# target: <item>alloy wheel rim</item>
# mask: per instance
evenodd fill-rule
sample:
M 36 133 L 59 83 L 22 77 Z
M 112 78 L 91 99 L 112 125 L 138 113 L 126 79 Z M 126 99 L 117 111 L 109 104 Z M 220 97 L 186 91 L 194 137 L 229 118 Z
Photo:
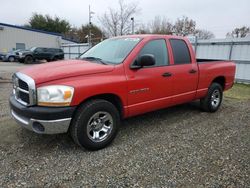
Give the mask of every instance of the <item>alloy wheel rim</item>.
M 111 132 L 113 128 L 113 119 L 110 113 L 104 111 L 100 111 L 98 112 L 97 112 L 93 115 L 91 117 L 88 122 L 87 127 L 87 132 L 88 138 L 94 142 L 101 142 L 107 139 L 111 133 Z
M 219 106 L 220 102 L 220 95 L 221 95 L 219 91 L 220 90 L 214 90 L 211 96 L 211 105 L 215 108 Z

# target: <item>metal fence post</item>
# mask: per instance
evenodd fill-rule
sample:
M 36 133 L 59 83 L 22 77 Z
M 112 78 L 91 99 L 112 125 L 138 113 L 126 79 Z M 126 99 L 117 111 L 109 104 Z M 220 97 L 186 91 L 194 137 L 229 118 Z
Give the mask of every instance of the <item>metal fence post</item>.
M 231 59 L 232 53 L 234 42 L 232 41 L 230 45 L 229 57 L 228 57 L 230 61 Z
M 80 55 L 80 45 L 78 45 L 78 58 Z
M 69 59 L 71 59 L 71 49 L 70 51 L 71 47 L 70 45 L 69 48 Z
M 196 35 L 195 38 L 195 49 L 194 50 L 196 55 L 198 42 L 198 37 Z

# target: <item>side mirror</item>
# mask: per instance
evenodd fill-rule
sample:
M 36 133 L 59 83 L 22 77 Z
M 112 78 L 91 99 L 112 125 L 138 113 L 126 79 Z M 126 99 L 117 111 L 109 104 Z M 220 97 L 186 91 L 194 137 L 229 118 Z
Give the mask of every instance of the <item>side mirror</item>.
M 141 56 L 137 58 L 137 59 L 131 66 L 132 69 L 138 69 L 144 67 L 151 66 L 155 65 L 155 59 L 154 55 L 150 54 L 145 54 Z

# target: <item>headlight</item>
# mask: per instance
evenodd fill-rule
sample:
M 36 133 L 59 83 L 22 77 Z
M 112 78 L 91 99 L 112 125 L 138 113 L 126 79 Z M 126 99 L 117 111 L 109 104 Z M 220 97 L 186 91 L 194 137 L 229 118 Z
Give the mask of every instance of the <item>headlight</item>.
M 73 96 L 74 90 L 74 88 L 72 87 L 60 85 L 51 85 L 49 86 L 39 87 L 37 90 L 37 95 L 38 105 L 41 106 L 69 106 L 71 102 Z

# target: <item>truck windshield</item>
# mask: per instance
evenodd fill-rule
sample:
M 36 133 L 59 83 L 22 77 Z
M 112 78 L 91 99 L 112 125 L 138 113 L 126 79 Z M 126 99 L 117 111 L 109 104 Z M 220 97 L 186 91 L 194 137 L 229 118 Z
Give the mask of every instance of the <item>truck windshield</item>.
M 138 38 L 114 38 L 110 39 L 107 39 L 93 47 L 87 51 L 78 58 L 83 59 L 97 59 L 101 60 L 106 63 L 114 64 L 118 64 L 123 62 L 123 61 L 126 57 L 131 51 L 139 42 L 142 39 Z

